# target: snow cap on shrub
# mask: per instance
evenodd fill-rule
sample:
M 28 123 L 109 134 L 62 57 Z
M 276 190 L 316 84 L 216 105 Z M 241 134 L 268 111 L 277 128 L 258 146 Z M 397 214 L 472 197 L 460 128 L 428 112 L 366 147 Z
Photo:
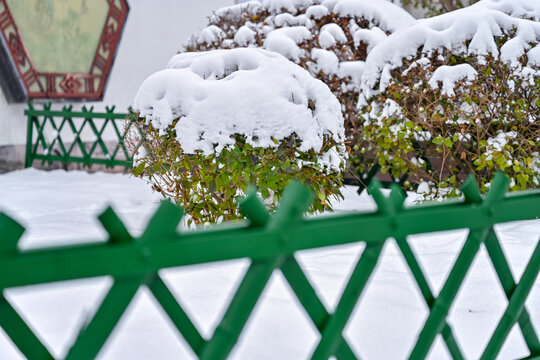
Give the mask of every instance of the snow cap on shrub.
M 414 22 L 414 18 L 400 7 L 385 0 L 266 0 L 261 2 L 252 1 L 220 9 L 211 16 L 208 26 L 199 33 L 191 37 L 183 46 L 182 51 L 202 51 L 243 47 L 257 47 L 280 53 L 307 70 L 315 77 L 326 83 L 339 100 L 349 135 L 357 125 L 355 110 L 360 88 L 360 80 L 367 53 L 390 34 Z
M 133 127 L 126 141 L 136 152 L 133 174 L 147 180 L 155 190 L 183 206 L 190 222 L 201 224 L 242 217 L 237 201 L 246 193 L 248 186 L 253 185 L 271 210 L 277 205 L 288 183 L 293 179 L 312 186 L 315 195 L 310 211 L 321 211 L 331 208 L 331 199 L 342 198 L 341 189 L 347 153 L 344 143 L 344 125 L 339 102 L 324 83 L 310 76 L 308 72 L 279 54 L 261 49 L 238 49 L 179 54 L 171 59 L 166 69 L 151 76 L 141 85 L 128 118 Z
M 362 80 L 364 93 L 364 97 L 368 98 L 375 91 L 384 91 L 391 77 L 391 71 L 402 66 L 404 59 L 416 58 L 419 51 L 428 58 L 436 51 L 440 54 L 446 51 L 459 55 L 478 57 L 481 63 L 484 56 L 489 55 L 506 63 L 517 66 L 517 59 L 531 49 L 530 43 L 537 43 L 540 39 L 540 2 L 536 0 L 483 0 L 471 6 L 431 18 L 419 20 L 409 27 L 391 35 L 372 50 L 366 62 Z M 538 45 L 528 53 L 530 66 L 540 62 L 540 51 Z M 509 37 L 502 46 L 497 44 L 497 38 Z M 430 61 L 419 59 L 417 65 L 428 65 Z M 446 69 L 447 75 L 452 76 L 450 69 Z M 464 68 L 457 68 L 459 73 Z
M 184 50 L 194 51 L 198 45 L 204 49 L 220 47 L 227 48 L 242 46 L 256 46 L 277 52 L 298 63 L 309 59 L 311 49 L 327 49 L 335 46 L 340 48 L 350 42 L 352 51 L 365 43 L 370 49 L 391 33 L 407 26 L 414 22 L 414 18 L 400 7 L 386 0 L 266 0 L 262 2 L 252 1 L 219 9 L 210 19 L 210 25 L 194 36 L 184 44 Z M 314 58 L 313 63 L 325 68 L 325 58 Z M 346 76 L 359 77 L 346 71 L 350 66 L 346 63 L 344 68 L 339 69 Z M 350 54 L 349 58 L 340 58 L 341 61 L 359 60 Z M 338 68 L 335 68 L 334 74 L 338 74 Z M 342 50 L 335 48 L 335 53 Z M 368 24 L 360 24 L 363 20 Z M 312 44 L 302 44 L 307 41 Z M 366 60 L 364 56 L 360 61 Z M 209 33 L 215 35 L 209 37 Z
M 414 21 L 413 17 L 399 6 L 395 5 L 389 1 L 385 0 L 323 0 L 322 5 L 326 7 L 332 12 L 341 17 L 349 17 L 362 18 L 390 32 L 394 32 L 408 26 Z
M 342 144 L 344 137 L 343 119 L 338 101 L 325 84 L 310 76 L 308 72 L 278 54 L 263 49 L 239 49 L 180 54 L 173 57 L 165 70 L 155 73 L 143 82 L 134 100 L 133 108 L 156 129 L 166 132 L 175 119 L 180 119 L 174 127 L 178 141 L 187 155 L 199 151 L 208 155 L 235 144 L 235 135 L 243 135 L 252 147 L 276 147 L 278 142 L 295 134 L 301 142 L 299 151 L 320 151 L 325 137 L 332 138 L 336 144 Z M 338 170 L 347 155 L 342 145 L 328 165 Z

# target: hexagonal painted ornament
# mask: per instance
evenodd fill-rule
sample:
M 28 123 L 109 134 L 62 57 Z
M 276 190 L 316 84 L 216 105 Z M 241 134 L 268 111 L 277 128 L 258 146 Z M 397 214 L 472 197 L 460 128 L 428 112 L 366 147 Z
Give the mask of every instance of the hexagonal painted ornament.
M 4 60 L 3 73 L 12 72 L 4 76 L 9 79 L 2 84 L 3 88 L 9 87 L 12 93 L 8 98 L 19 100 L 42 98 L 85 99 L 96 100 L 102 98 L 108 76 L 113 63 L 117 47 L 125 22 L 129 8 L 126 0 L 0 0 L 0 41 L 3 48 Z

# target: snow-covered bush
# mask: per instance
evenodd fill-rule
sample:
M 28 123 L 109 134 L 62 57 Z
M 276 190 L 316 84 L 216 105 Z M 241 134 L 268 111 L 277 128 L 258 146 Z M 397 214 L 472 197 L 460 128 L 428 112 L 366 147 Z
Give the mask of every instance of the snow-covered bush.
M 340 188 L 347 155 L 344 143 L 344 127 L 339 103 L 325 84 L 279 54 L 260 49 L 236 49 L 180 54 L 171 59 L 166 69 L 154 74 L 143 82 L 135 98 L 131 116 L 138 130 L 144 134 L 143 145 L 138 150 L 134 174 L 149 180 L 155 190 L 183 205 L 187 213 L 195 223 L 201 223 L 240 218 L 235 198 L 242 195 L 250 184 L 254 184 L 269 206 L 275 205 L 289 181 L 294 178 L 309 185 L 317 192 L 313 210 L 318 211 L 330 208 L 330 198 L 341 197 Z M 133 144 L 139 144 L 140 139 L 132 139 Z
M 359 93 L 361 72 L 367 55 L 373 47 L 395 31 L 408 25 L 414 21 L 413 17 L 400 7 L 385 0 L 265 0 L 247 2 L 218 10 L 209 20 L 209 25 L 199 33 L 191 37 L 184 45 L 182 51 L 205 51 L 215 49 L 227 49 L 243 47 L 258 47 L 280 53 L 310 72 L 315 77 L 325 82 L 338 99 L 341 105 L 348 137 L 357 133 L 358 124 L 356 110 Z
M 458 194 L 457 185 L 469 174 L 474 174 L 485 192 L 496 170 L 503 170 L 512 180 L 512 190 L 540 187 L 540 2 L 536 0 L 484 0 L 472 6 L 432 18 L 421 20 L 406 29 L 393 34 L 382 44 L 373 49 L 367 60 L 363 75 L 363 87 L 361 117 L 365 120 L 361 140 L 356 146 L 355 164 L 363 170 L 378 161 L 383 170 L 398 176 L 409 174 L 413 179 L 434 184 L 431 190 L 432 195 L 438 193 Z

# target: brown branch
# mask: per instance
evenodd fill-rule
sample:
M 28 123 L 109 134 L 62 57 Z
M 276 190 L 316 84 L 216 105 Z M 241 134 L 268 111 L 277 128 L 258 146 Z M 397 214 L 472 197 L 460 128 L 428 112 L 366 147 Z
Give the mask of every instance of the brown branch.
M 445 11 L 448 12 L 455 10 L 456 8 L 454 4 L 453 0 L 439 0 Z

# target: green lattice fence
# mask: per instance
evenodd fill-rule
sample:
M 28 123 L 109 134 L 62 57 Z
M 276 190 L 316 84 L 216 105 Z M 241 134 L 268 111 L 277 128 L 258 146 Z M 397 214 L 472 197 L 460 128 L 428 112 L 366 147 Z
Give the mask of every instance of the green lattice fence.
M 214 230 L 176 231 L 184 212 L 167 201 L 161 205 L 140 237 L 133 238 L 111 208 L 98 217 L 109 236 L 108 242 L 70 247 L 20 252 L 16 246 L 24 229 L 6 215 L 0 215 L 0 289 L 77 279 L 111 276 L 115 282 L 94 316 L 81 330 L 67 355 L 67 359 L 91 359 L 98 354 L 140 286 L 147 286 L 195 353 L 202 359 L 225 359 L 233 349 L 273 271 L 279 268 L 322 337 L 311 358 L 326 359 L 333 355 L 338 359 L 356 359 L 355 355 L 343 335 L 343 331 L 378 262 L 384 244 L 391 236 L 395 239 L 430 312 L 410 354 L 410 359 L 423 359 L 440 333 L 453 359 L 464 358 L 447 318 L 452 304 L 480 248 L 484 244 L 509 302 L 482 355 L 482 359 L 495 359 L 513 325 L 518 324 L 532 359 L 540 358 L 540 343 L 524 303 L 540 270 L 540 242 L 536 247 L 520 279 L 515 280 L 493 227 L 497 223 L 540 218 L 540 190 L 504 195 L 509 181 L 500 173 L 495 179 L 489 193 L 483 198 L 474 179 L 469 179 L 463 187 L 464 201 L 404 208 L 404 197 L 397 184 L 386 197 L 377 183 L 372 184 L 370 191 L 378 206 L 376 212 L 304 219 L 303 214 L 311 202 L 311 192 L 302 185 L 294 183 L 287 188 L 277 213 L 270 216 L 255 194 L 251 194 L 240 204 L 249 221 L 219 226 Z M 242 258 L 251 258 L 251 263 L 223 317 L 211 338 L 203 338 L 188 315 L 159 276 L 159 269 Z M 355 242 L 365 242 L 365 248 L 353 271 L 334 312 L 328 312 L 293 255 L 298 251 Z M 407 240 L 408 235 L 469 228 L 469 234 L 439 294 L 436 298 Z M 2 294 L 0 298 L 0 326 L 24 355 L 31 359 L 51 359 L 50 353 Z
M 30 167 L 36 161 L 49 164 L 58 163 L 65 165 L 72 163 L 78 163 L 89 168 L 93 165 L 102 165 L 108 168 L 119 166 L 128 169 L 132 166 L 132 156 L 124 143 L 126 113 L 114 113 L 115 107 L 107 107 L 105 112 L 94 112 L 92 107 L 83 106 L 81 111 L 74 111 L 72 106 L 65 106 L 60 110 L 53 110 L 51 102 L 44 104 L 42 109 L 35 109 L 33 104 L 29 102 L 29 106 L 25 113 L 27 120 L 27 137 L 25 166 Z

